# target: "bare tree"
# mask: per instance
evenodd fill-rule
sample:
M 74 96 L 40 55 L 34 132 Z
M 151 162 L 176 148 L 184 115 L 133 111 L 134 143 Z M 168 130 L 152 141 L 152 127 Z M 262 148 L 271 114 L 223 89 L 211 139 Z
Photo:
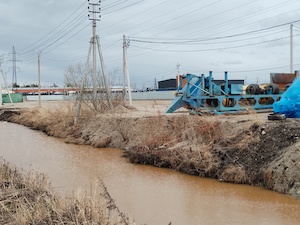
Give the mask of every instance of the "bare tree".
M 83 65 L 82 63 L 78 63 L 75 65 L 70 65 L 68 69 L 66 70 L 65 75 L 65 86 L 68 87 L 80 88 L 81 83 L 84 73 L 83 75 L 85 68 L 85 64 Z M 89 75 L 91 72 L 91 68 L 89 68 Z
M 76 88 L 79 94 L 81 88 L 82 82 L 84 82 L 83 86 L 83 90 L 82 103 L 86 105 L 89 109 L 95 112 L 101 112 L 108 111 L 109 107 L 107 99 L 107 95 L 105 87 L 102 73 L 100 68 L 98 68 L 97 73 L 97 98 L 93 100 L 92 85 L 92 79 L 91 72 L 92 74 L 91 65 L 88 65 L 87 71 L 87 75 L 85 81 L 84 80 L 85 65 L 81 63 L 77 63 L 77 64 L 69 66 L 65 73 L 65 87 L 72 87 Z M 124 100 L 122 96 L 122 93 L 117 90 L 113 88 L 119 72 L 119 68 L 115 68 L 114 70 L 108 73 L 107 81 L 110 88 L 110 93 L 109 97 L 114 107 L 118 105 L 124 105 Z M 78 103 L 78 95 L 77 97 L 75 102 Z

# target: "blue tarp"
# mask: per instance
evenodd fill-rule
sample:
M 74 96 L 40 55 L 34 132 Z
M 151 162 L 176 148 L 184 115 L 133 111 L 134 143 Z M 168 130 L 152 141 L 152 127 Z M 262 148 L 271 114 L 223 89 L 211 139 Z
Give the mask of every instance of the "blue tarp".
M 274 113 L 278 113 L 283 114 L 288 118 L 300 118 L 300 78 L 296 78 L 298 79 L 295 79 L 291 86 L 282 94 L 280 101 L 277 102 L 273 104 L 273 107 Z

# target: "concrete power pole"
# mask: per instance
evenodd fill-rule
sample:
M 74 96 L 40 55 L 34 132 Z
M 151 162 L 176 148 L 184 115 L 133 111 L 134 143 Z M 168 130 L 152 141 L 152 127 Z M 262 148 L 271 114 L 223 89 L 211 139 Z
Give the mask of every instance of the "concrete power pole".
M 38 56 L 38 105 L 40 108 L 41 104 L 41 81 L 40 76 L 41 76 L 40 72 L 40 68 L 41 54 L 42 50 L 32 50 L 36 52 L 37 52 Z
M 128 67 L 127 49 L 129 45 L 129 43 L 127 39 L 126 41 L 126 37 L 127 36 L 123 35 L 123 66 L 124 80 L 124 84 L 123 89 L 124 87 L 124 93 L 126 93 L 125 88 L 125 81 L 127 78 L 127 87 L 129 103 L 129 106 L 132 106 L 132 102 L 131 91 L 130 79 Z M 125 97 L 125 94 L 124 95 Z
M 93 58 L 93 74 L 92 78 L 93 84 L 93 104 L 95 109 L 97 109 L 97 85 L 98 87 L 97 80 L 97 75 L 96 56 L 96 50 L 97 40 L 96 33 L 97 21 L 100 21 L 100 6 L 101 1 L 98 2 L 100 3 L 89 3 L 90 6 L 88 8 L 90 13 L 92 13 L 92 18 L 88 19 L 91 20 L 92 20 L 92 31 L 93 35 L 92 40 Z M 98 15 L 99 13 L 99 16 L 96 15 Z M 91 5 L 91 9 L 90 7 Z
M 177 70 L 177 74 L 179 77 L 180 73 L 180 66 L 181 66 L 178 62 L 176 66 Z
M 103 81 L 105 88 L 106 92 L 106 96 L 109 108 L 110 109 L 112 108 L 111 93 L 107 80 L 106 69 L 105 70 L 104 58 L 102 53 L 102 49 L 100 43 L 100 39 L 98 35 L 96 36 L 98 51 L 100 60 L 102 71 L 103 77 Z
M 87 60 L 83 76 L 81 83 L 80 91 L 79 100 L 77 107 L 77 110 L 74 119 L 74 124 L 77 124 L 78 122 L 81 108 L 81 104 L 83 97 L 84 86 L 87 80 L 88 69 L 90 60 L 91 53 L 92 51 L 93 59 L 92 75 L 93 87 L 93 97 L 92 102 L 95 110 L 97 110 L 97 97 L 98 85 L 97 78 L 96 51 L 98 50 L 101 66 L 103 78 L 103 82 L 105 87 L 107 101 L 109 109 L 113 108 L 112 107 L 112 103 L 111 101 L 110 90 L 107 82 L 107 78 L 104 62 L 99 36 L 97 35 L 96 34 L 96 29 L 97 21 L 100 21 L 101 16 L 100 13 L 101 7 L 100 9 L 101 1 L 101 0 L 97 3 L 90 3 L 89 0 L 88 0 L 89 4 L 89 13 L 92 13 L 92 17 L 88 19 L 93 21 L 92 22 L 92 30 L 93 36 L 90 41 L 90 45 L 88 53 Z
M 95 109 L 97 110 L 97 91 L 98 87 L 97 80 L 97 73 L 96 56 L 96 52 L 98 48 L 98 50 L 99 56 L 102 70 L 103 78 L 103 82 L 105 87 L 107 100 L 109 108 L 113 107 L 112 106 L 111 100 L 110 91 L 108 87 L 107 78 L 104 62 L 99 36 L 97 35 L 96 34 L 97 21 L 100 21 L 101 16 L 100 13 L 101 7 L 100 9 L 101 1 L 101 0 L 98 2 L 100 3 L 89 3 L 92 9 L 91 10 L 89 6 L 88 8 L 90 13 L 92 13 L 92 17 L 88 20 L 92 20 L 92 24 L 93 30 L 92 28 L 93 35 L 92 39 L 93 49 L 93 97 L 93 104 Z
M 293 24 L 291 24 L 290 27 L 290 73 L 294 73 L 293 68 Z
M 41 104 L 41 92 L 40 77 L 40 59 L 41 51 L 38 51 L 38 104 L 40 108 Z

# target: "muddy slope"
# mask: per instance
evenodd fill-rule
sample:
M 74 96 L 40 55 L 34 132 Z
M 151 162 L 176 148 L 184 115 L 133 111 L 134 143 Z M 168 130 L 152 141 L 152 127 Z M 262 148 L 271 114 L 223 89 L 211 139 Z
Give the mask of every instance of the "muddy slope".
M 132 118 L 124 115 L 102 115 L 85 117 L 77 126 L 72 126 L 72 120 L 39 110 L 26 110 L 17 112 L 5 112 L 0 115 L 0 120 L 15 122 L 44 132 L 49 135 L 63 138 L 67 143 L 86 144 L 98 147 L 112 147 L 125 149 L 124 154 L 132 163 L 147 164 L 174 169 L 178 171 L 203 177 L 212 177 L 222 181 L 262 186 L 266 188 L 300 197 L 300 152 L 297 147 L 300 134 L 300 121 L 296 120 L 276 121 L 261 123 L 245 120 L 238 123 L 229 119 L 218 120 L 218 118 L 190 116 L 168 116 L 160 115 L 149 117 Z

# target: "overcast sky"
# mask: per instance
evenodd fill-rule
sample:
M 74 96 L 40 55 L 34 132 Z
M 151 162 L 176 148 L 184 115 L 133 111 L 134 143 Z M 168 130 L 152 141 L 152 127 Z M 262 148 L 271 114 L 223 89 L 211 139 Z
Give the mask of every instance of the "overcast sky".
M 122 38 L 123 34 L 129 38 L 128 59 L 131 85 L 138 88 L 147 87 L 153 87 L 155 79 L 158 81 L 176 77 L 178 63 L 180 73 L 208 74 L 212 70 L 216 79 L 223 78 L 223 72 L 228 70 L 230 79 L 245 79 L 247 83 L 263 83 L 269 81 L 269 73 L 274 72 L 290 72 L 290 27 L 289 23 L 293 22 L 294 46 L 294 70 L 300 69 L 300 49 L 299 45 L 300 31 L 300 22 L 294 22 L 300 19 L 300 0 L 208 0 L 101 0 L 101 20 L 97 24 L 97 33 L 100 37 L 107 73 L 114 73 L 115 85 L 122 83 Z M 0 10 L 0 41 L 0 54 L 4 56 L 2 68 L 6 74 L 8 84 L 12 83 L 12 46 L 17 52 L 18 65 L 17 76 L 18 85 L 37 83 L 37 51 L 42 51 L 41 58 L 41 85 L 49 86 L 54 83 L 60 86 L 64 86 L 64 74 L 68 67 L 86 61 L 92 30 L 91 22 L 88 18 L 88 0 L 12 0 L 6 1 L 2 0 Z M 98 1 L 89 0 L 94 4 Z

